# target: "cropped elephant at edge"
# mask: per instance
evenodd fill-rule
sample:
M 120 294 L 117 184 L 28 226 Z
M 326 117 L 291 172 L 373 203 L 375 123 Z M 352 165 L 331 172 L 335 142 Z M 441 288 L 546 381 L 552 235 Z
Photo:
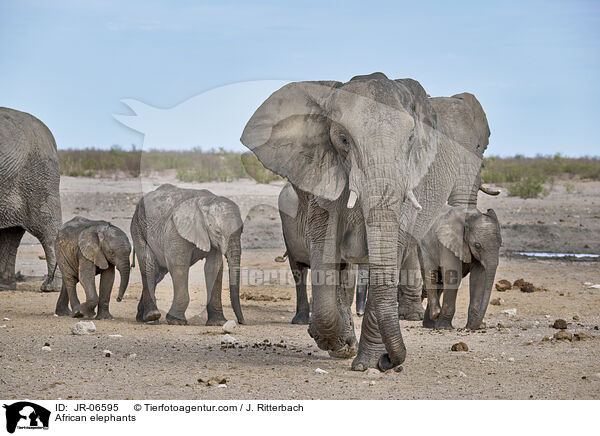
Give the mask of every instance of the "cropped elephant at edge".
M 259 107 L 248 122 L 241 137 L 241 142 L 254 152 L 265 167 L 288 179 L 296 191 L 306 192 L 306 232 L 310 248 L 313 306 L 309 332 L 319 347 L 341 357 L 350 357 L 356 353 L 356 338 L 349 314 L 352 298 L 340 298 L 340 284 L 319 280 L 319 273 L 339 272 L 344 264 L 365 263 L 369 265 L 370 296 L 367 300 L 358 352 L 352 364 L 354 370 L 365 370 L 372 365 L 384 370 L 398 368 L 407 356 L 399 325 L 397 288 L 399 271 L 405 257 L 427 231 L 455 188 L 463 152 L 461 145 L 442 132 L 437 113 L 420 84 L 412 79 L 389 80 L 382 72 L 365 76 L 357 76 L 346 83 L 331 81 L 290 83 L 274 93 Z
M 144 196 L 137 205 L 131 224 L 131 233 L 142 279 L 143 287 L 136 318 L 140 322 L 157 321 L 161 315 L 156 305 L 155 288 L 167 273 L 171 275 L 174 291 L 172 305 L 166 317 L 168 324 L 187 325 L 185 313 L 189 303 L 188 280 L 189 268 L 199 260 L 206 259 L 204 267 L 207 293 L 207 325 L 223 325 L 225 321 L 221 299 L 223 268 L 223 255 L 227 259 L 229 270 L 229 284 L 231 304 L 239 324 L 245 323 L 239 299 L 240 281 L 241 238 L 243 224 L 238 206 L 233 201 L 205 190 L 181 189 L 169 184 L 165 184 Z
M 462 278 L 470 273 L 470 297 L 466 329 L 477 329 L 481 326 L 489 303 L 499 259 L 499 251 L 502 241 L 499 221 L 493 209 L 489 209 L 484 213 L 474 209 L 447 206 L 419 244 L 419 256 L 422 262 L 423 284 L 423 297 L 427 297 L 427 306 L 423 323 L 424 328 L 453 328 L 452 321 L 455 313 L 457 293 Z M 440 308 L 440 298 L 443 294 L 443 303 Z
M 40 120 L 29 114 L 12 109 L 0 107 L 0 290 L 16 290 L 15 265 L 18 247 L 25 232 L 29 232 L 39 240 L 44 250 L 47 264 L 47 274 L 41 286 L 41 291 L 57 291 L 61 288 L 60 273 L 57 273 L 54 245 L 62 219 L 59 189 L 60 177 L 56 143 L 51 132 Z
M 63 280 L 60 294 L 56 306 L 55 313 L 60 316 L 71 315 L 75 317 L 93 317 L 98 306 L 96 319 L 112 319 L 109 309 L 110 297 L 115 277 L 115 267 L 120 273 L 120 282 L 117 300 L 121 300 L 128 285 L 130 274 L 130 262 L 131 244 L 126 234 L 119 228 L 106 221 L 91 220 L 81 217 L 75 217 L 61 227 L 56 242 L 57 261 L 61 271 Z M 79 281 L 86 293 L 86 301 L 81 304 L 77 296 L 76 286 Z M 100 273 L 99 297 L 96 291 L 95 278 Z

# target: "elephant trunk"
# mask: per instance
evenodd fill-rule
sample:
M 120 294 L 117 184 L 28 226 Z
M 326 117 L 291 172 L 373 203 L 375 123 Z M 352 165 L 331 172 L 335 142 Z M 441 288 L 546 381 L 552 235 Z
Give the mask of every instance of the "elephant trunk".
M 120 274 L 120 282 L 119 289 L 117 297 L 117 301 L 122 301 L 125 292 L 128 285 L 129 280 L 130 276 L 130 269 L 129 260 L 128 258 L 122 263 L 116 266 Z
M 375 315 L 381 336 L 387 352 L 380 359 L 378 365 L 380 369 L 384 371 L 398 366 L 404 362 L 406 355 L 406 350 L 402 337 L 399 324 L 397 287 L 399 274 L 398 267 L 401 263 L 399 257 L 398 220 L 396 212 L 392 209 L 379 207 L 381 196 L 374 196 L 372 207 L 364 210 L 367 233 L 367 240 L 369 256 L 369 298 L 373 298 Z
M 488 263 L 485 267 L 479 263 L 474 266 L 470 273 L 470 300 L 468 312 L 468 318 L 466 327 L 469 329 L 479 329 L 482 323 L 488 306 L 491 294 L 498 263 L 496 259 L 495 261 Z
M 240 301 L 240 266 L 241 250 L 240 243 L 236 243 L 227 250 L 226 257 L 228 262 L 229 278 L 230 301 L 238 322 L 240 324 L 244 324 L 245 322 L 242 311 Z

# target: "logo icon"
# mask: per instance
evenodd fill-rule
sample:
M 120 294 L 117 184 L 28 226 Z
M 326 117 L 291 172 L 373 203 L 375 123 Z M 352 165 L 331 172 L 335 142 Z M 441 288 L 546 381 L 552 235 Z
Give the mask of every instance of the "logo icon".
M 17 428 L 22 429 L 48 429 L 50 416 L 51 412 L 45 408 L 34 403 L 25 401 L 21 401 L 8 405 L 2 405 L 6 410 L 6 428 L 9 433 L 14 433 Z

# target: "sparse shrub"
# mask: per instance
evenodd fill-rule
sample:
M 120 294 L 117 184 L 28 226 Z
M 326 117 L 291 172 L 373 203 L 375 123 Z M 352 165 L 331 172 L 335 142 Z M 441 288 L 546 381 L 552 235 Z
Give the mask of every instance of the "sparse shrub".
M 547 190 L 545 190 L 543 186 L 544 180 L 543 178 L 536 178 L 527 176 L 519 182 L 508 184 L 508 196 L 517 196 L 524 199 L 537 198 L 540 196 L 544 196 L 548 194 Z
M 568 182 L 563 185 L 565 189 L 566 192 L 569 193 L 569 194 L 574 192 L 575 190 L 575 185 L 572 183 Z
M 246 152 L 241 155 L 241 161 L 244 168 L 249 176 L 259 183 L 269 184 L 271 181 L 282 180 L 282 178 L 278 175 L 265 168 L 262 164 L 258 159 L 254 153 L 250 152 Z

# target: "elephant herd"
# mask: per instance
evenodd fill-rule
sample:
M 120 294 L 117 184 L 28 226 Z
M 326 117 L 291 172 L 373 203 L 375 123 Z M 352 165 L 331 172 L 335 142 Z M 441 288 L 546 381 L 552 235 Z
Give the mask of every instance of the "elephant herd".
M 399 371 L 406 355 L 399 319 L 422 320 L 425 328 L 452 328 L 457 291 L 462 278 L 470 273 L 470 298 L 467 328 L 479 329 L 487 308 L 496 271 L 501 240 L 499 222 L 492 208 L 482 213 L 477 208 L 478 190 L 494 196 L 500 192 L 484 186 L 481 179 L 482 161 L 490 133 L 485 113 L 476 98 L 467 92 L 450 97 L 431 98 L 417 81 L 409 79 L 390 80 L 380 72 L 342 82 L 330 81 L 296 82 L 284 86 L 265 100 L 248 121 L 240 139 L 267 168 L 288 180 L 278 199 L 287 258 L 296 284 L 297 308 L 292 323 L 309 325 L 308 332 L 320 348 L 335 357 L 352 358 L 352 369 L 362 371 L 370 367 Z M 110 318 L 109 299 L 117 268 L 121 277 L 117 301 L 124 296 L 130 273 L 130 243 L 124 232 L 107 222 L 76 217 L 60 227 L 59 175 L 55 141 L 47 128 L 33 116 L 0 107 L 0 289 L 15 289 L 15 255 L 25 230 L 38 237 L 45 251 L 49 271 L 41 290 L 61 289 L 56 308 L 57 315 Z M 223 256 L 228 260 L 230 300 L 239 324 L 244 322 L 240 301 L 240 276 L 242 220 L 236 203 L 205 190 L 183 189 L 164 184 L 143 197 L 137 205 L 130 228 L 143 286 L 136 317 L 139 322 L 157 321 L 161 315 L 156 305 L 155 288 L 168 271 L 173 281 L 173 302 L 165 318 L 169 324 L 186 324 L 185 312 L 189 303 L 188 274 L 191 265 L 205 258 L 208 325 L 222 325 L 225 321 L 221 300 Z M 356 290 L 356 310 L 362 317 L 361 335 L 357 341 L 351 309 Z M 80 304 L 75 290 L 77 281 L 85 288 L 86 301 Z M 307 269 L 311 270 L 312 303 L 307 298 Z M 101 275 L 98 297 L 93 277 Z M 422 299 L 427 298 L 427 308 L 423 310 Z

